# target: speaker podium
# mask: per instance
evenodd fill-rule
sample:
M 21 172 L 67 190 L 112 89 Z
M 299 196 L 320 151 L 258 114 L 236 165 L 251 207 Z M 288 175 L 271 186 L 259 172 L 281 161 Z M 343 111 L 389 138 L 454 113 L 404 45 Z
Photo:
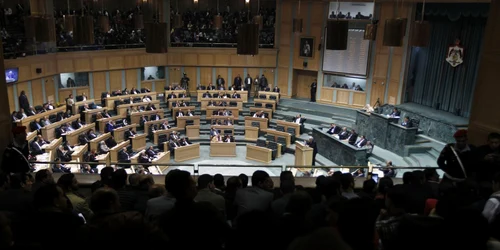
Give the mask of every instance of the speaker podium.
M 295 144 L 296 145 L 295 152 L 295 165 L 298 166 L 310 166 L 312 165 L 313 153 L 313 148 L 311 148 L 302 143 L 297 141 Z

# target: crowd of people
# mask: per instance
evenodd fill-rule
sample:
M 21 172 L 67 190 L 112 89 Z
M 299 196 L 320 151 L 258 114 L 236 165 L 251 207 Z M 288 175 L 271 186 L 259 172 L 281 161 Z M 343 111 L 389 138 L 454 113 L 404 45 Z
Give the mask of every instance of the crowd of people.
M 172 30 L 171 35 L 171 41 L 173 46 L 199 46 L 218 47 L 218 44 L 228 44 L 228 46 L 233 46 L 237 43 L 238 25 L 252 21 L 252 14 L 247 11 L 239 11 L 231 12 L 227 10 L 219 12 L 223 19 L 222 24 L 222 28 L 217 30 L 214 26 L 214 16 L 218 13 L 215 11 L 208 10 L 206 11 L 185 11 L 182 15 L 183 26 Z M 263 29 L 260 31 L 259 42 L 262 46 L 273 46 L 274 42 L 275 9 L 261 9 L 259 12 L 263 19 Z M 174 20 L 175 12 L 171 10 L 171 24 Z

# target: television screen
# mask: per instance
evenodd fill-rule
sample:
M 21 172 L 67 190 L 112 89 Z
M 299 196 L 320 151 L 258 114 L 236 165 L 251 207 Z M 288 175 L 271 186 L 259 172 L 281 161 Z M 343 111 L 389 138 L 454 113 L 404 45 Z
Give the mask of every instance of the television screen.
M 6 69 L 5 71 L 6 83 L 13 83 L 18 81 L 18 68 L 13 68 L 11 69 Z

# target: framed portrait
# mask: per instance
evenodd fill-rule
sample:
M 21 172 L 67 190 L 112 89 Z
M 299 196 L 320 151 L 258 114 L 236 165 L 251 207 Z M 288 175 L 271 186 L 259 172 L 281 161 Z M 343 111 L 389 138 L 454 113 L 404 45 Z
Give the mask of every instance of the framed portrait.
M 302 36 L 300 37 L 299 50 L 299 57 L 306 58 L 313 58 L 314 56 L 315 47 L 314 40 L 315 39 L 314 37 Z

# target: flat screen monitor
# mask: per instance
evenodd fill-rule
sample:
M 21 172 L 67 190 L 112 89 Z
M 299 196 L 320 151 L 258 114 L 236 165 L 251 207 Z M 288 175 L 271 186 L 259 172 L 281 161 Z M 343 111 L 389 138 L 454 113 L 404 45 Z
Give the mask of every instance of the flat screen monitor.
M 18 81 L 18 68 L 12 68 L 10 69 L 6 69 L 5 71 L 6 83 L 14 83 Z

